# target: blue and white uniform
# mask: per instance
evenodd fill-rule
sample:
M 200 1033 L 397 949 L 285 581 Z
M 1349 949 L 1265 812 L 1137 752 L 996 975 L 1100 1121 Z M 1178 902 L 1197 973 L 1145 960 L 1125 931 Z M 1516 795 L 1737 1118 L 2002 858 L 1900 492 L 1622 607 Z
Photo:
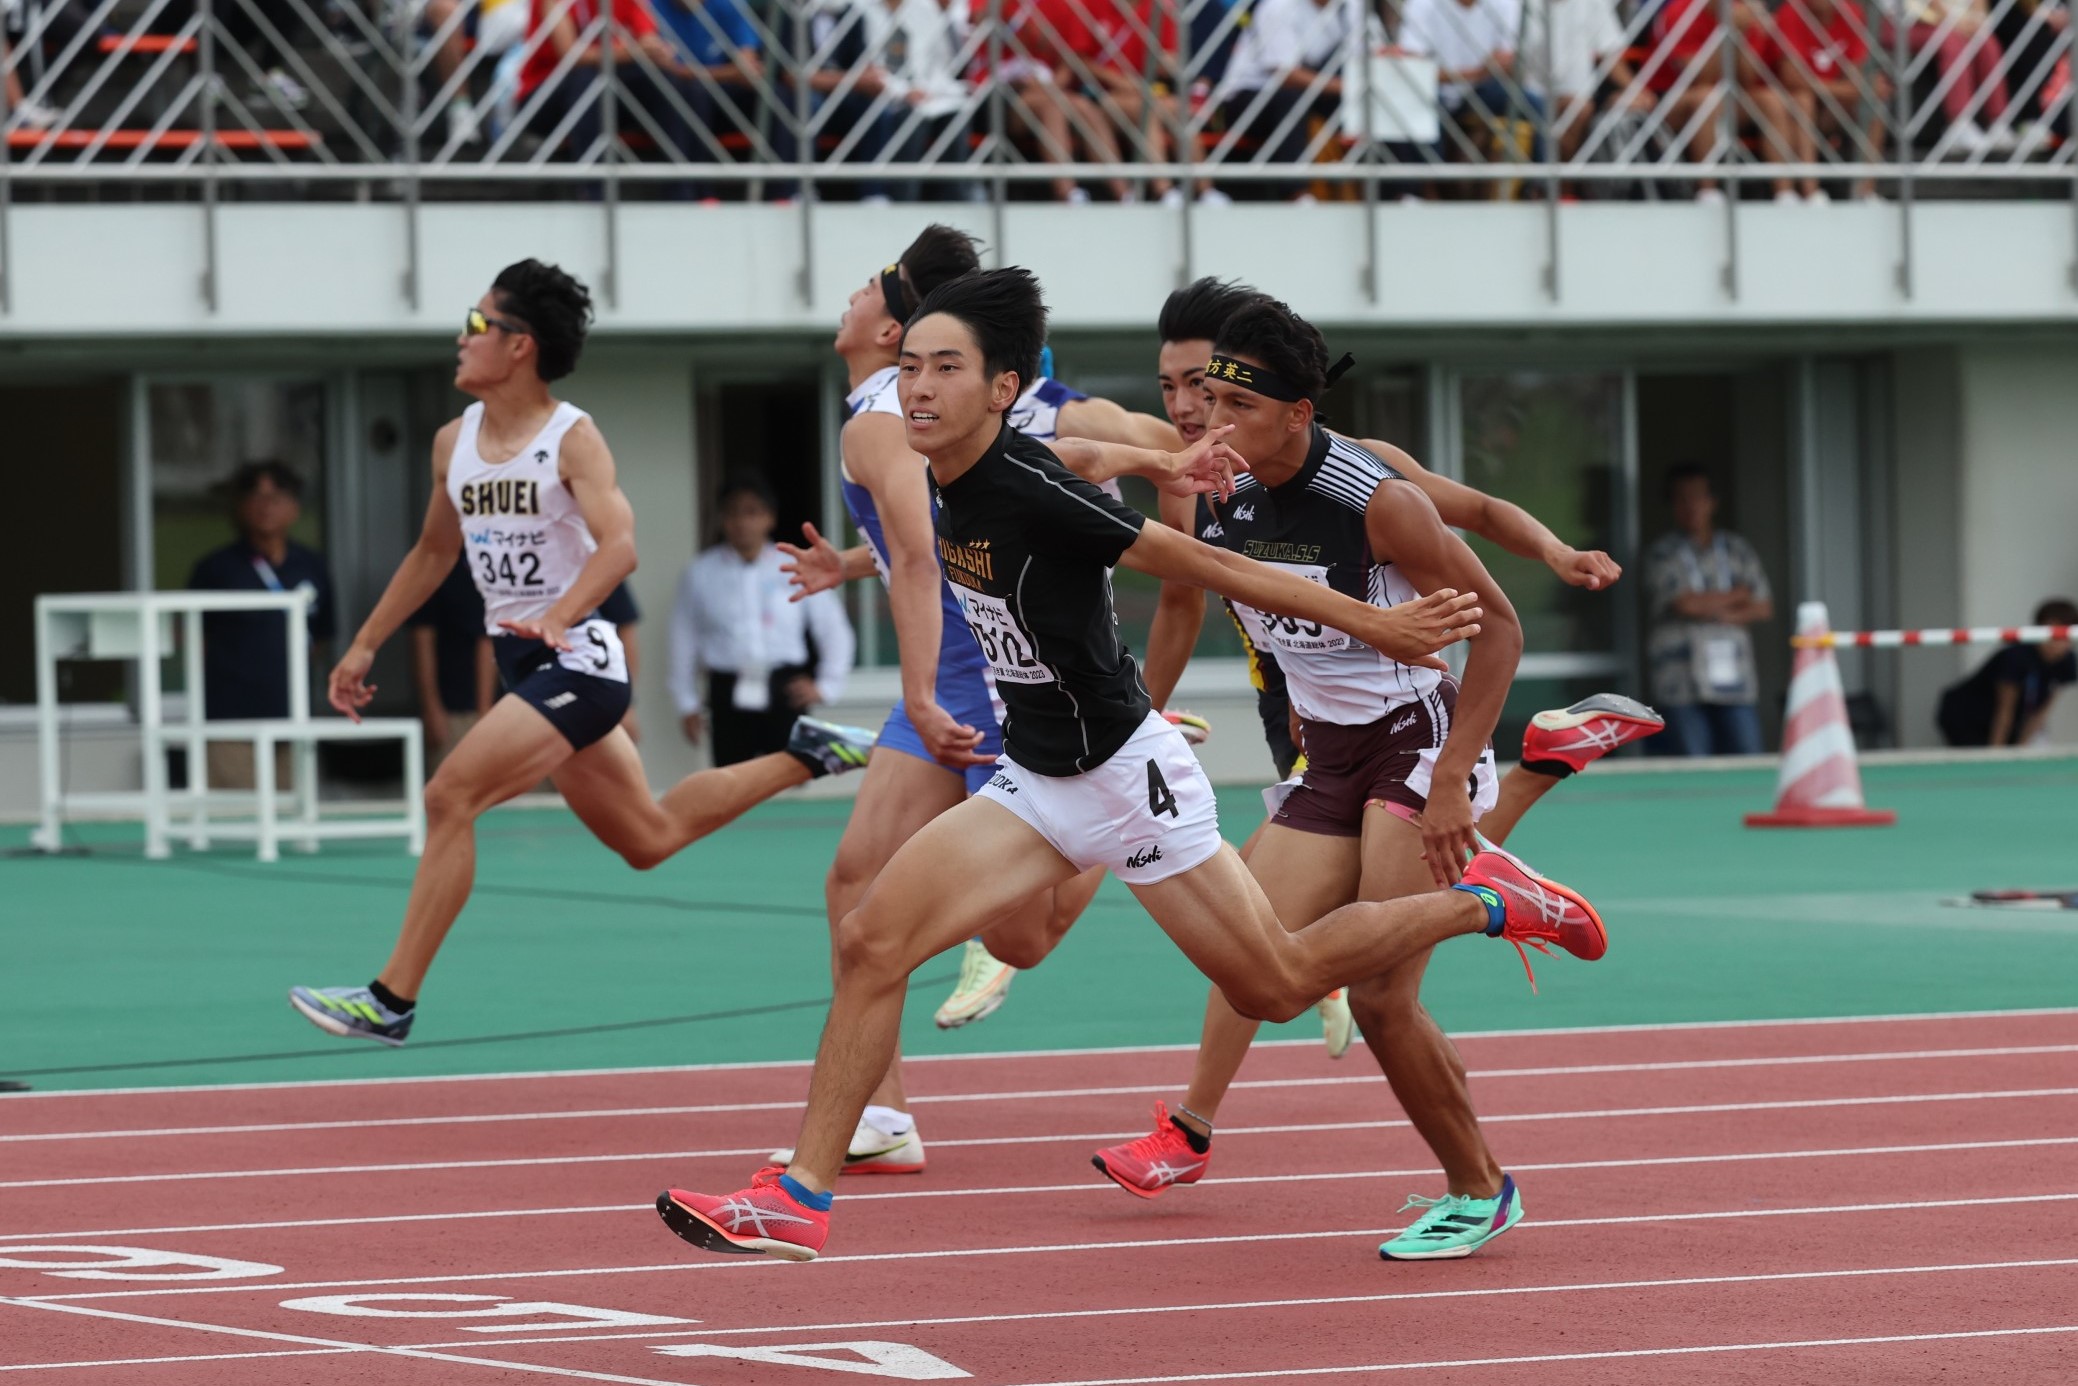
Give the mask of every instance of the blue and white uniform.
M 940 587 L 943 624 L 936 682 L 937 701 L 956 721 L 983 733 L 977 754 L 994 756 L 1001 752 L 1001 720 L 987 663 L 959 605 L 942 580 Z M 888 545 L 873 495 L 846 472 L 842 477 L 843 498 L 853 524 L 865 539 L 883 583 L 889 575 Z M 871 375 L 847 396 L 847 418 L 868 412 L 902 416 L 897 393 L 899 367 L 889 366 Z M 937 764 L 898 700 L 884 724 L 876 745 Z M 989 764 L 968 767 L 963 774 L 970 794 L 987 783 L 997 767 Z
M 1066 405 L 1089 397 L 1051 377 L 1042 375 L 1024 392 L 1012 407 L 1008 417 L 1011 427 L 1041 442 L 1050 443 L 1058 437 L 1060 411 Z M 1123 499 L 1119 481 L 1112 479 L 1096 484 L 1114 499 Z

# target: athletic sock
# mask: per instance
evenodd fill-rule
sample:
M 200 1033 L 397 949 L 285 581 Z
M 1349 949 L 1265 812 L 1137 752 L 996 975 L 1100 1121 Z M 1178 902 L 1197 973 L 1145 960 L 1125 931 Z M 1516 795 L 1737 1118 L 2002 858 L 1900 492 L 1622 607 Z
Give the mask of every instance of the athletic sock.
M 1500 893 L 1490 887 L 1460 882 L 1450 889 L 1471 894 L 1487 910 L 1488 922 L 1484 932 L 1490 936 L 1501 936 L 1504 930 L 1506 918 L 1506 909 Z
M 914 1126 L 913 1118 L 907 1113 L 891 1107 L 876 1104 L 865 1107 L 864 1119 L 877 1130 L 889 1136 L 906 1135 Z
M 411 1012 L 415 1006 L 415 999 L 402 997 L 393 992 L 378 980 L 370 983 L 369 989 L 374 998 L 387 1009 L 393 1013 L 401 1015 Z
M 831 1210 L 834 1200 L 832 1192 L 813 1193 L 789 1174 L 782 1174 L 779 1180 L 780 1186 L 800 1205 L 816 1211 L 827 1212 Z
M 1184 1137 L 1194 1153 L 1203 1155 L 1209 1151 L 1211 1138 L 1194 1130 L 1179 1118 L 1172 1115 L 1168 1118 Z

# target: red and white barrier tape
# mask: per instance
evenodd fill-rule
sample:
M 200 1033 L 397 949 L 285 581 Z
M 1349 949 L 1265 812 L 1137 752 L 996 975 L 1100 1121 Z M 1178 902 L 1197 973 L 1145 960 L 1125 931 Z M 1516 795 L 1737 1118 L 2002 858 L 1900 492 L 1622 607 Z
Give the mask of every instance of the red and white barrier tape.
M 1792 637 L 1792 646 L 1799 648 L 1892 648 L 1922 646 L 1951 646 L 1992 643 L 2020 643 L 2031 644 L 2078 639 L 2078 627 L 2067 625 L 1841 632 Z

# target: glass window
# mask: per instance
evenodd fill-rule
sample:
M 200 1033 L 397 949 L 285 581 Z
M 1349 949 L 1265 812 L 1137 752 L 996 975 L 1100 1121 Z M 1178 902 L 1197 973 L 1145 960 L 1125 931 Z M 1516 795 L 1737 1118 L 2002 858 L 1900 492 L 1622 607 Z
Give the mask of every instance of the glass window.
M 1525 508 L 1574 547 L 1605 549 L 1623 563 L 1615 512 L 1622 469 L 1624 388 L 1620 373 L 1521 372 L 1462 376 L 1458 383 L 1464 481 Z M 1504 748 L 1516 740 L 1527 717 L 1542 707 L 1573 701 L 1625 666 L 1621 659 L 1618 606 L 1605 594 L 1568 586 L 1540 562 L 1511 555 L 1485 539 L 1467 536 L 1474 549 L 1513 604 L 1524 627 L 1526 656 L 1576 656 L 1558 678 L 1528 675 L 1516 683 L 1495 741 Z

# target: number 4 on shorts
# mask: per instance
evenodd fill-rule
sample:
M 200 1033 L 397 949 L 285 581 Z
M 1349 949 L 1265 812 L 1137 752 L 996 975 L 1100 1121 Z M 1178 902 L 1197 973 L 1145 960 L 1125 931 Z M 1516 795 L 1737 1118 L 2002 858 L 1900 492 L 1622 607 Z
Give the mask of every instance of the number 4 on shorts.
M 1154 816 L 1168 815 L 1174 818 L 1181 818 L 1175 797 L 1161 773 L 1156 761 L 1150 758 L 1147 762 L 1148 800 L 1150 813 Z

